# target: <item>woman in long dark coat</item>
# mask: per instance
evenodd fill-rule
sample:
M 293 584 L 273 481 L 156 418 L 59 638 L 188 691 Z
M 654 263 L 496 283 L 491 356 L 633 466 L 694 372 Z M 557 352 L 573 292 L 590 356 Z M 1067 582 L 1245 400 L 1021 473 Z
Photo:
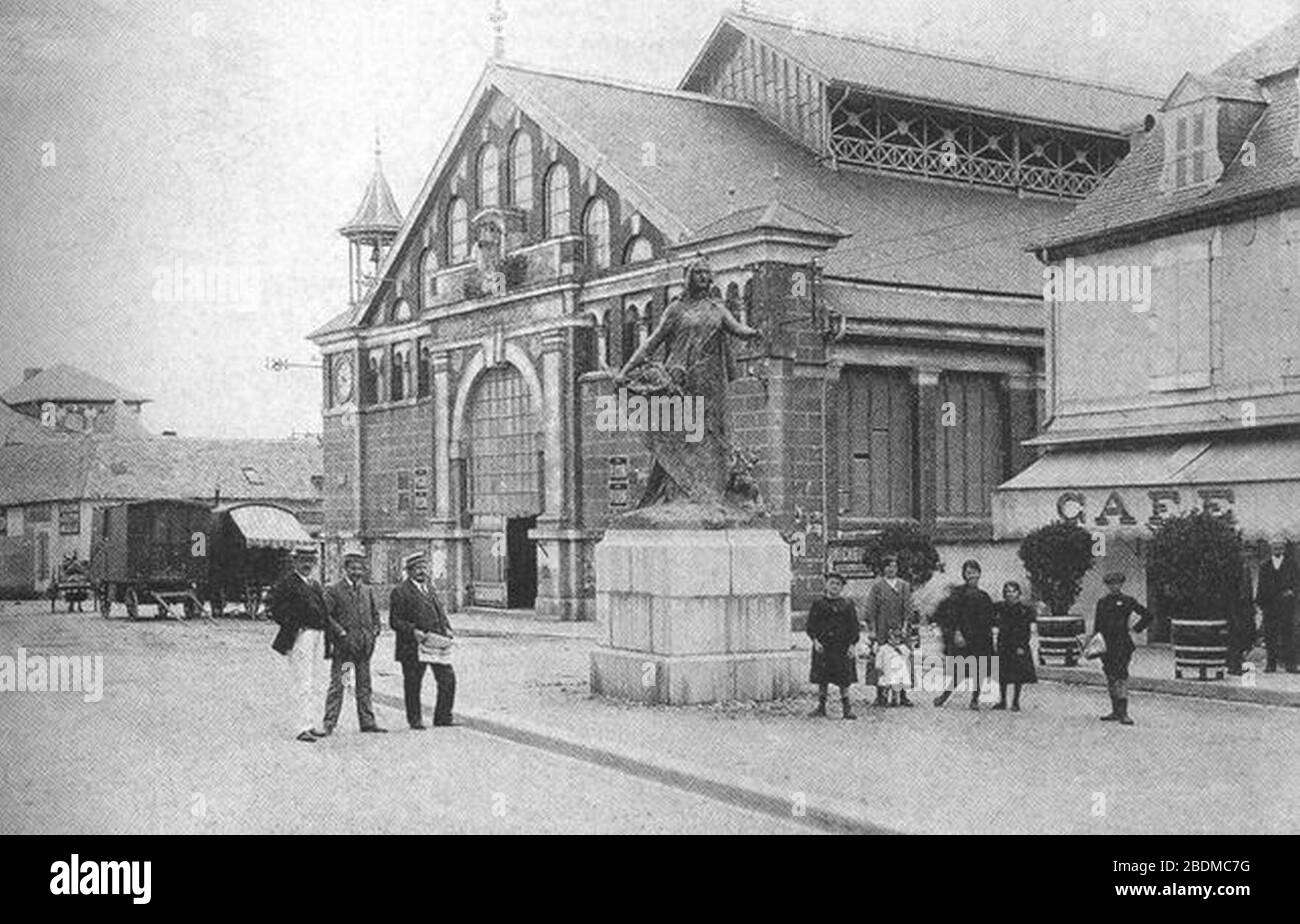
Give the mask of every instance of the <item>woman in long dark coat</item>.
M 845 581 L 841 575 L 833 572 L 826 575 L 824 597 L 813 603 L 808 615 L 806 631 L 813 643 L 809 681 L 819 686 L 819 706 L 809 714 L 815 717 L 825 717 L 829 684 L 836 684 L 840 689 L 843 719 L 855 719 L 849 699 L 849 687 L 858 679 L 854 647 L 860 639 L 860 628 L 854 604 L 841 596 Z
M 974 684 L 969 706 L 973 710 L 979 710 L 980 685 L 984 674 L 982 665 L 994 654 L 993 634 L 994 612 L 992 599 L 978 586 L 982 573 L 979 563 L 969 559 L 962 566 L 963 585 L 955 590 L 936 612 L 936 617 L 944 634 L 945 655 L 951 658 L 975 658 Z M 943 706 L 951 695 L 958 680 L 959 663 L 953 662 L 952 687 L 945 685 L 945 689 L 934 701 L 935 706 Z
M 1009 581 L 1004 584 L 1002 601 L 994 605 L 996 624 L 998 628 L 996 651 L 998 660 L 1000 699 L 993 709 L 1007 709 L 1007 691 L 1009 686 L 1014 687 L 1011 711 L 1019 711 L 1022 684 L 1036 683 L 1037 677 L 1030 646 L 1031 625 L 1036 618 L 1033 609 L 1021 600 L 1021 588 L 1018 582 Z

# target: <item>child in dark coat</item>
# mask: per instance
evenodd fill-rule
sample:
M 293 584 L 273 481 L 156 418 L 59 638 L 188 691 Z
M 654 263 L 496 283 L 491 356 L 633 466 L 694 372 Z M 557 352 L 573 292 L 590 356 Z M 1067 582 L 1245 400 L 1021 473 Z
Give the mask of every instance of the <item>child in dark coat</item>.
M 998 659 L 1000 700 L 992 709 L 1001 710 L 1007 709 L 1007 691 L 1009 686 L 1013 687 L 1012 711 L 1020 711 L 1021 684 L 1036 683 L 1037 677 L 1029 645 L 1031 626 L 1035 619 L 1034 610 L 1022 601 L 1020 584 L 1014 580 L 1004 583 L 1002 601 L 994 605 L 995 623 L 998 628 L 996 652 Z
M 849 686 L 858 680 L 855 648 L 860 636 L 860 628 L 854 604 L 841 596 L 846 581 L 839 573 L 831 572 L 826 575 L 824 597 L 813 603 L 808 615 L 806 631 L 813 643 L 809 681 L 819 686 L 819 705 L 809 715 L 815 717 L 825 717 L 828 687 L 832 683 L 840 688 L 843 719 L 855 719 L 849 699 Z

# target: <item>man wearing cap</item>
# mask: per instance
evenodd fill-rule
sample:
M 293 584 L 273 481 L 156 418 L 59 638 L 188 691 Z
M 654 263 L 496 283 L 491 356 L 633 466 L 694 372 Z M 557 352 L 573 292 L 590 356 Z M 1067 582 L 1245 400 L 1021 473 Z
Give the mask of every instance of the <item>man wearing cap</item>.
M 355 697 L 361 732 L 380 733 L 387 731 L 377 724 L 373 711 L 370 660 L 381 626 L 372 588 L 362 580 L 365 572 L 363 553 L 349 549 L 343 556 L 344 576 L 325 590 L 327 625 L 326 654 L 331 660 L 331 671 L 324 718 L 324 734 L 331 734 L 337 724 L 343 702 L 344 674 L 347 664 L 352 664 L 355 674 Z
M 424 730 L 420 697 L 425 666 L 431 667 L 437 688 L 433 725 L 450 726 L 455 724 L 452 717 L 456 679 L 449 655 L 452 633 L 450 625 L 428 582 L 428 564 L 425 554 L 415 552 L 403 560 L 407 579 L 394 588 L 390 596 L 390 625 L 396 633 L 395 659 L 402 665 L 404 684 L 404 700 L 408 723 L 413 730 Z M 438 650 L 447 653 L 439 657 Z
M 1261 609 L 1266 651 L 1266 672 L 1276 672 L 1279 660 L 1288 672 L 1295 673 L 1297 668 L 1293 621 L 1295 616 L 1300 583 L 1295 562 L 1286 555 L 1286 541 L 1276 536 L 1270 543 L 1270 557 L 1260 565 L 1255 601 Z
M 271 589 L 267 598 L 267 607 L 280 629 L 271 647 L 289 660 L 292 694 L 298 731 L 297 741 L 313 742 L 326 734 L 314 728 L 320 702 L 318 695 L 324 660 L 324 633 L 326 626 L 326 603 L 320 583 L 312 576 L 317 562 L 317 553 L 314 546 L 299 546 L 293 552 L 293 567 Z
M 1122 587 L 1127 577 L 1121 572 L 1115 571 L 1105 575 L 1104 580 L 1108 592 L 1096 604 L 1093 630 L 1102 636 L 1106 647 L 1101 659 L 1112 704 L 1112 712 L 1102 717 L 1102 721 L 1117 721 L 1124 725 L 1134 724 L 1128 713 L 1127 683 L 1129 663 L 1135 648 L 1130 631 L 1144 631 L 1153 618 L 1145 607 L 1134 598 L 1123 593 Z M 1134 612 L 1142 618 L 1130 629 L 1130 619 Z

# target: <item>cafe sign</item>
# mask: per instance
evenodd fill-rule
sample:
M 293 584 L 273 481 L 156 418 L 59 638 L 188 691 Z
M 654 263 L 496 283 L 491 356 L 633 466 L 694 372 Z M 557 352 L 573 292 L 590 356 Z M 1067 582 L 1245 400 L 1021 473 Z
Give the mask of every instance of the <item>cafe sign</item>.
M 1165 520 L 1199 509 L 1216 516 L 1232 516 L 1234 506 L 1234 491 L 1230 488 L 1206 487 L 1194 489 L 1167 488 L 1139 489 L 1104 489 L 1088 492 L 1069 490 L 1061 493 L 1056 502 L 1056 511 L 1061 520 L 1089 528 L 1095 527 L 1136 526 L 1142 516 L 1148 526 L 1155 527 Z

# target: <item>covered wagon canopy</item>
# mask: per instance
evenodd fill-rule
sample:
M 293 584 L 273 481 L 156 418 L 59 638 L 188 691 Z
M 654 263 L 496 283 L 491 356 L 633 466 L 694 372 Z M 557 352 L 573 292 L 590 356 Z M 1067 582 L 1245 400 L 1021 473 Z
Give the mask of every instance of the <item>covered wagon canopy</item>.
M 248 504 L 228 509 L 228 514 L 249 547 L 292 549 L 305 544 L 310 545 L 314 542 L 294 514 L 283 508 L 265 504 Z

